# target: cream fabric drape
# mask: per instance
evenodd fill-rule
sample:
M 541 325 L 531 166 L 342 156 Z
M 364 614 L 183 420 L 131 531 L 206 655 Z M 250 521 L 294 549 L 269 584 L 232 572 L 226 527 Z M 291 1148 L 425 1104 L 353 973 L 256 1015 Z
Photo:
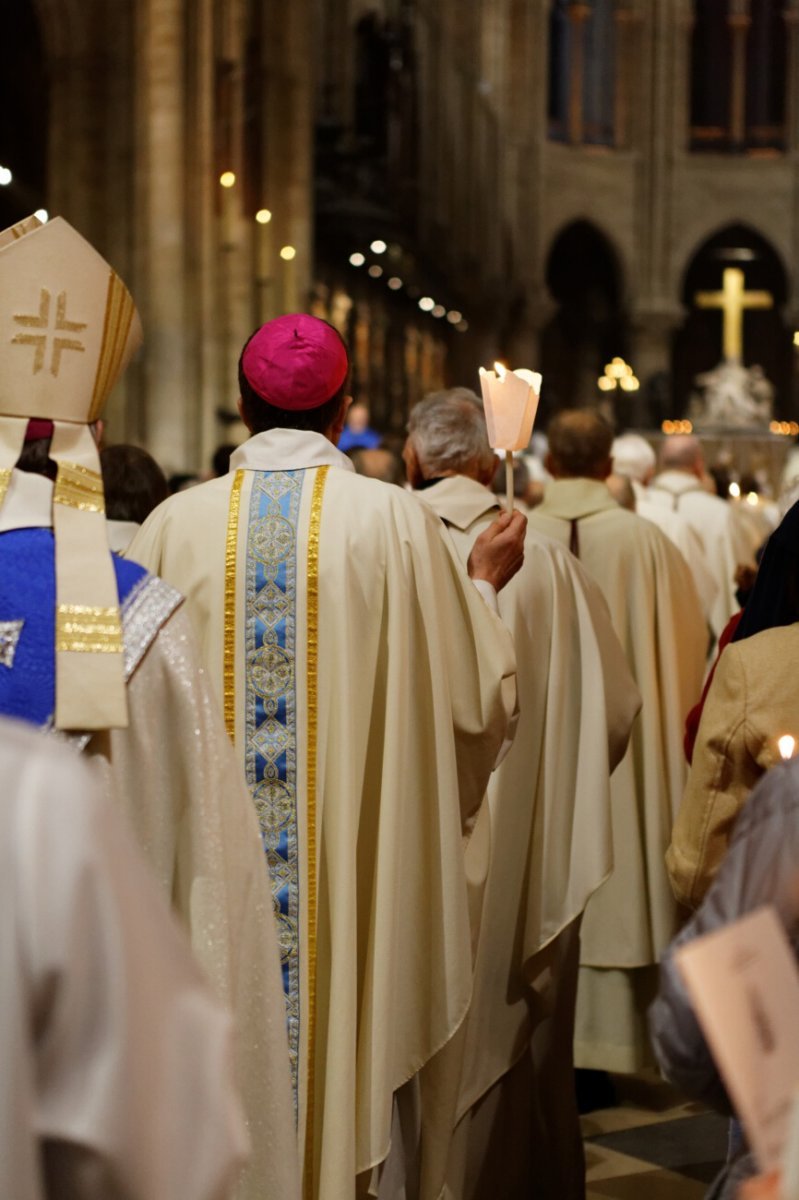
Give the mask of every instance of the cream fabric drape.
M 432 513 L 400 489 L 354 475 L 348 461 L 322 436 L 282 430 L 253 437 L 232 459 L 232 475 L 172 498 L 152 514 L 130 548 L 130 555 L 181 586 L 218 695 L 224 698 L 223 656 L 225 543 L 231 489 L 237 469 L 244 471 L 240 500 L 239 571 L 252 471 L 305 471 L 296 562 L 307 559 L 308 498 L 321 467 L 327 467 L 319 533 L 317 789 L 318 911 L 315 1053 L 310 1068 L 316 1081 L 313 1150 L 314 1195 L 329 1200 L 352 1194 L 358 1176 L 359 1195 L 378 1184 L 380 1166 L 389 1152 L 393 1096 L 450 1039 L 465 1015 L 471 992 L 471 944 L 461 835 L 477 811 L 515 704 L 515 662 L 510 635 L 470 583 Z M 452 1113 L 427 1107 L 422 1118 L 422 1140 L 448 1141 Z M 299 737 L 307 747 L 304 641 L 298 636 L 296 670 Z M 242 637 L 242 586 L 237 584 L 235 615 L 237 645 Z M 422 1195 L 437 1196 L 444 1182 L 433 1173 L 422 1184 Z M 302 578 L 298 583 L 298 629 L 307 608 Z M 300 1083 L 308 1083 L 309 1063 L 304 1063 Z

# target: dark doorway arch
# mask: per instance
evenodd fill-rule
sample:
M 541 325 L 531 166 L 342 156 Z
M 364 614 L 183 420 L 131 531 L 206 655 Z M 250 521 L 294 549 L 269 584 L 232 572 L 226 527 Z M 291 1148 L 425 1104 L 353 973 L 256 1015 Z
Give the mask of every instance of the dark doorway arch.
M 776 389 L 775 406 L 779 414 L 788 415 L 791 408 L 792 338 L 780 313 L 788 294 L 788 281 L 782 260 L 769 241 L 746 225 L 730 225 L 712 235 L 695 252 L 684 274 L 681 299 L 688 312 L 685 322 L 675 336 L 673 351 L 673 398 L 676 414 L 681 415 L 685 412 L 696 374 L 715 367 L 722 357 L 722 319 L 719 310 L 696 308 L 694 297 L 698 291 L 715 291 L 721 287 L 723 268 L 734 266 L 744 271 L 746 290 L 766 290 L 774 296 L 774 307 L 766 310 L 753 309 L 747 312 L 744 321 L 743 359 L 746 366 L 759 364 Z
M 45 52 L 38 20 L 31 0 L 18 0 L 3 12 L 4 33 L 0 41 L 0 164 L 13 172 L 13 180 L 8 186 L 0 186 L 0 228 L 5 228 L 43 205 L 47 194 L 47 142 L 49 111 L 49 83 Z
M 546 272 L 547 286 L 558 310 L 542 331 L 542 371 L 544 378 L 541 401 L 542 417 L 547 418 L 560 409 L 597 403 L 599 398 L 596 381 L 606 363 L 616 355 L 628 357 L 628 327 L 623 309 L 621 272 L 613 246 L 599 229 L 588 221 L 581 220 L 568 225 L 555 239 L 548 257 Z

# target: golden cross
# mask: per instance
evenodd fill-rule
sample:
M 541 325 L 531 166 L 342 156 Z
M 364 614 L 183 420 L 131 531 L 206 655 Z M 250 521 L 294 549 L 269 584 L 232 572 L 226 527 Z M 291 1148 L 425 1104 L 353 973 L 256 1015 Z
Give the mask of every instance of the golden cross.
M 14 321 L 25 328 L 42 330 L 42 333 L 18 333 L 11 339 L 14 344 L 34 345 L 33 375 L 40 372 L 44 366 L 50 326 L 51 296 L 49 290 L 42 288 L 40 298 L 40 306 L 38 315 L 15 315 Z M 64 350 L 85 351 L 85 344 L 74 338 L 54 336 L 58 333 L 71 333 L 78 332 L 86 328 L 86 323 L 71 321 L 66 318 L 67 297 L 65 291 L 57 295 L 50 370 L 53 376 L 58 376 L 61 362 L 61 355 Z
M 745 291 L 744 272 L 738 268 L 724 268 L 721 291 L 697 293 L 694 298 L 698 308 L 720 308 L 723 314 L 723 354 L 725 361 L 738 362 L 742 361 L 743 345 L 743 324 L 744 310 L 753 308 L 764 309 L 773 307 L 773 298 L 770 293 L 763 291 Z

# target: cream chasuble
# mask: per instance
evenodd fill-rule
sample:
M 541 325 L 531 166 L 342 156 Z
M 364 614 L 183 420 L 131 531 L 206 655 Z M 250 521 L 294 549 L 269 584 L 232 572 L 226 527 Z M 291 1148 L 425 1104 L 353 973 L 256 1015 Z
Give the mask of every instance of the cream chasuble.
M 488 787 L 490 861 L 477 934 L 474 993 L 463 1035 L 463 1070 L 457 1116 L 461 1126 L 449 1164 L 449 1196 L 479 1196 L 477 1173 L 467 1158 L 484 1110 L 469 1112 L 523 1055 L 530 1056 L 534 1033 L 539 1035 L 535 1051 L 553 1064 L 549 1076 L 535 1070 L 527 1086 L 540 1093 L 537 1111 L 557 1109 L 557 1095 L 544 1094 L 554 1078 L 559 1092 L 570 1092 L 574 990 L 577 964 L 571 966 L 571 1007 L 552 1020 L 552 1000 L 570 988 L 559 979 L 562 955 L 551 947 L 579 919 L 588 900 L 612 870 L 610 774 L 624 754 L 641 701 L 599 587 L 562 544 L 529 530 L 522 569 L 499 594 L 500 614 L 514 638 L 517 653 L 520 720 L 513 746 L 492 776 Z M 557 1161 L 559 1138 L 531 1116 L 525 1130 L 514 1124 L 512 1139 L 501 1137 L 502 1116 L 489 1133 L 480 1131 L 479 1144 L 499 1149 L 478 1163 L 497 1198 L 534 1190 L 544 1177 L 552 1179 L 551 1195 L 566 1199 L 571 1162 Z M 499 501 L 486 487 L 464 476 L 453 476 L 416 493 L 444 522 L 464 564 L 476 539 L 500 511 Z M 579 1148 L 577 1113 L 572 1101 L 571 1131 Z M 551 1034 L 563 1026 L 570 1032 L 558 1041 Z
M 736 587 L 734 579 L 737 566 L 744 564 L 754 565 L 754 554 L 744 525 L 734 507 L 717 496 L 706 492 L 696 477 L 684 471 L 670 470 L 661 473 L 652 480 L 647 490 L 647 498 L 650 503 L 664 506 L 686 519 L 700 538 L 708 565 L 713 573 L 719 588 L 712 610 L 711 625 L 716 638 L 720 636 L 730 618 L 740 608 L 735 595 Z
M 461 834 L 477 811 L 515 704 L 515 663 L 510 636 L 469 581 L 433 514 L 400 489 L 355 475 L 348 460 L 319 434 L 280 430 L 254 436 L 232 456 L 231 475 L 173 497 L 153 513 L 130 548 L 130 556 L 180 583 L 258 811 L 279 928 L 305 1195 L 331 1200 L 375 1189 L 389 1149 L 394 1093 L 430 1061 L 463 1021 L 471 991 L 471 946 Z M 423 1110 L 421 1140 L 447 1143 L 449 1115 Z M 431 1170 L 420 1194 L 435 1198 L 444 1182 Z
M 252 1143 L 251 1159 L 235 1194 L 238 1200 L 280 1200 L 300 1194 L 296 1155 L 274 1156 L 275 1145 L 294 1146 L 293 1125 L 287 1113 L 290 1092 L 277 943 L 271 917 L 270 895 L 263 876 L 260 843 L 251 804 L 205 671 L 199 664 L 193 635 L 179 595 L 152 577 L 139 588 L 131 605 L 123 609 L 128 727 L 74 736 L 102 777 L 108 798 L 124 811 L 173 908 L 187 930 L 195 955 L 236 1020 L 236 1069 Z M 0 522 L 0 539 L 13 530 L 37 534 L 50 523 L 52 485 L 45 477 L 16 472 Z
M 701 606 L 686 561 L 664 534 L 649 522 L 617 506 L 604 484 L 584 478 L 550 482 L 543 503 L 530 515 L 530 526 L 567 544 L 576 529 L 580 561 L 602 588 L 615 629 L 644 702 L 627 752 L 611 779 L 614 873 L 588 903 L 582 927 L 581 973 L 575 1044 L 575 1065 L 633 1072 L 651 1061 L 644 1009 L 656 981 L 655 964 L 676 930 L 678 917 L 663 859 L 687 774 L 682 749 L 683 721 L 701 691 L 707 636 Z
M 0 722 L 0 769 L 4 781 L 0 805 L 0 1040 L 4 1070 L 0 1098 L 0 1194 L 7 1200 L 42 1200 L 69 1196 L 89 1200 L 221 1200 L 229 1196 L 247 1147 L 243 1117 L 233 1084 L 231 1019 L 211 993 L 130 835 L 101 792 L 92 770 L 72 751 L 22 725 Z

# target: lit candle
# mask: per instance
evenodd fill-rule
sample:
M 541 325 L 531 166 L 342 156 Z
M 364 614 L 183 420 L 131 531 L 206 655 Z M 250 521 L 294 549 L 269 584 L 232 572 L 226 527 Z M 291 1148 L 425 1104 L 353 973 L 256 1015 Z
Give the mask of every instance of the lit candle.
M 505 454 L 506 470 L 507 505 L 508 511 L 513 511 L 513 451 L 526 449 L 531 436 L 539 399 L 542 376 L 526 369 L 508 370 L 500 363 L 495 363 L 495 369 L 489 372 L 480 367 L 480 378 L 485 410 L 489 442 L 492 448 Z
M 796 740 L 794 736 L 787 734 L 778 738 L 777 744 L 781 758 L 785 761 L 790 760 L 794 755 L 796 747 Z

